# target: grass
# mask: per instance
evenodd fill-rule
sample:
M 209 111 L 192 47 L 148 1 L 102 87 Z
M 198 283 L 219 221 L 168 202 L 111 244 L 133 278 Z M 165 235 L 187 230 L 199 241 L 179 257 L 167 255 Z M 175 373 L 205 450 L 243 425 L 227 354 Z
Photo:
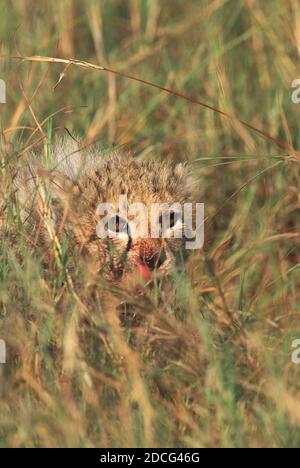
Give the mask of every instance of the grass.
M 300 338 L 299 239 L 300 201 L 299 157 L 292 148 L 299 148 L 299 107 L 291 102 L 291 82 L 298 77 L 300 19 L 298 2 L 291 0 L 270 5 L 266 2 L 218 0 L 211 1 L 106 0 L 102 2 L 67 0 L 41 2 L 2 1 L 0 21 L 1 56 L 42 56 L 74 58 L 138 77 L 213 106 L 264 131 L 287 145 L 282 148 L 234 120 L 170 94 L 107 72 L 58 64 L 5 60 L 0 61 L 0 77 L 7 83 L 7 105 L 1 104 L 1 215 L 4 225 L 0 248 L 0 338 L 7 342 L 8 363 L 0 366 L 0 446 L 5 447 L 100 447 L 300 447 L 300 368 L 291 362 L 292 340 Z M 131 147 L 137 155 L 189 161 L 199 181 L 207 216 L 205 248 L 191 254 L 184 271 L 174 271 L 171 279 L 146 290 L 140 301 L 128 293 L 88 277 L 81 262 L 68 281 L 68 259 L 65 254 L 45 271 L 42 252 L 27 235 L 19 218 L 12 185 L 16 159 L 21 160 L 30 144 L 44 146 L 46 156 L 53 136 L 67 131 L 89 142 L 100 141 L 104 148 Z M 141 318 L 121 326 L 118 319 L 118 305 L 121 299 Z

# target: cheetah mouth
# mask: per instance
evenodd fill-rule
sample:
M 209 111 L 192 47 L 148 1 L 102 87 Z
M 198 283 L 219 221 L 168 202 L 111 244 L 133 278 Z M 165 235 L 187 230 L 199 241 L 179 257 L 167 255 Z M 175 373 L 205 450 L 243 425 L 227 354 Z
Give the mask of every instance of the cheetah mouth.
M 140 259 L 136 266 L 137 270 L 139 274 L 143 280 L 147 281 L 151 280 L 152 276 L 155 271 L 160 271 L 167 259 L 167 257 L 164 251 L 163 251 L 158 254 L 152 254 L 150 257 L 146 258 L 140 257 Z
M 125 285 L 128 284 L 140 283 L 144 284 L 152 282 L 155 279 L 161 279 L 168 276 L 177 263 L 177 257 L 175 252 L 171 251 L 167 246 L 159 250 L 147 249 L 146 253 L 141 251 L 138 256 L 133 255 L 133 258 L 129 258 L 128 254 L 122 258 L 113 256 L 105 263 L 105 267 L 99 270 L 104 274 L 106 278 L 114 282 Z

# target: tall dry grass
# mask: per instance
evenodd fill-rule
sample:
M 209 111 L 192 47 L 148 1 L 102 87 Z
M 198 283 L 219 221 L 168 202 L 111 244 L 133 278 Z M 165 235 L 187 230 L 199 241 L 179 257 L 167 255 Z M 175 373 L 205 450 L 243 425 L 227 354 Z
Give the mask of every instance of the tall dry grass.
M 298 76 L 300 18 L 298 2 L 225 1 L 179 1 L 133 0 L 121 1 L 67 0 L 40 2 L 14 0 L 1 2 L 0 31 L 2 56 L 46 56 L 90 62 L 169 88 L 237 117 L 232 120 L 181 98 L 110 73 L 63 64 L 1 60 L 0 75 L 7 83 L 7 105 L 1 105 L 1 218 L 2 228 L 0 251 L 0 338 L 7 341 L 8 363 L 0 366 L 0 445 L 4 447 L 41 446 L 96 446 L 283 447 L 300 445 L 300 368 L 291 363 L 291 340 L 300 337 L 299 304 L 299 158 L 291 148 L 299 148 L 299 108 L 291 102 L 291 82 Z M 12 185 L 15 168 L 30 147 L 39 146 L 47 158 L 54 135 L 67 132 L 81 136 L 88 144 L 96 140 L 106 148 L 130 146 L 138 155 L 189 161 L 197 175 L 207 211 L 205 250 L 192 253 L 184 270 L 175 271 L 172 278 L 145 290 L 141 300 L 88 275 L 82 263 L 70 278 L 65 244 L 58 258 L 54 250 L 50 268 L 44 269 L 42 251 L 23 229 Z M 288 145 L 282 148 L 243 125 L 242 120 Z M 124 324 L 118 321 L 123 300 L 133 317 Z

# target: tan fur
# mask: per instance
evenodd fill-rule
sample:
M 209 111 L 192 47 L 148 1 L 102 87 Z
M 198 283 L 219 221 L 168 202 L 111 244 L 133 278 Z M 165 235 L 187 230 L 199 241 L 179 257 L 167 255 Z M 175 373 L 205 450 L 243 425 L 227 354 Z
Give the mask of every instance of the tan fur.
M 82 150 L 71 140 L 62 140 L 54 145 L 52 152 L 52 159 L 47 168 L 38 156 L 32 154 L 28 163 L 20 172 L 16 181 L 20 201 L 23 207 L 23 218 L 37 226 L 38 220 L 46 220 L 46 225 L 40 231 L 39 237 L 46 245 L 53 240 L 53 236 L 62 237 L 69 230 L 73 235 L 79 252 L 86 253 L 95 263 L 105 276 L 111 279 L 118 279 L 140 262 L 144 262 L 153 270 L 161 257 L 163 259 L 160 269 L 166 272 L 175 262 L 175 254 L 183 247 L 181 239 L 133 239 L 130 243 L 130 249 L 121 239 L 103 240 L 97 238 L 96 227 L 99 217 L 96 211 L 100 202 L 106 202 L 118 205 L 120 194 L 127 195 L 128 203 L 144 203 L 150 211 L 151 203 L 182 203 L 193 200 L 193 184 L 186 166 L 182 164 L 172 165 L 157 159 L 146 161 L 135 158 L 129 153 L 120 154 L 115 152 L 107 156 L 97 148 Z M 50 206 L 48 202 L 50 191 L 52 200 Z

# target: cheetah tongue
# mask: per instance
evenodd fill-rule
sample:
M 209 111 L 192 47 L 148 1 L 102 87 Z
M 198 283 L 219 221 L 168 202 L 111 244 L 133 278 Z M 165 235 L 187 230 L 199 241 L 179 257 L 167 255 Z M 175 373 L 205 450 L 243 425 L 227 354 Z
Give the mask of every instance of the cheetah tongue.
M 145 282 L 149 281 L 151 278 L 151 272 L 147 265 L 144 263 L 138 263 L 137 268 L 138 272 Z

